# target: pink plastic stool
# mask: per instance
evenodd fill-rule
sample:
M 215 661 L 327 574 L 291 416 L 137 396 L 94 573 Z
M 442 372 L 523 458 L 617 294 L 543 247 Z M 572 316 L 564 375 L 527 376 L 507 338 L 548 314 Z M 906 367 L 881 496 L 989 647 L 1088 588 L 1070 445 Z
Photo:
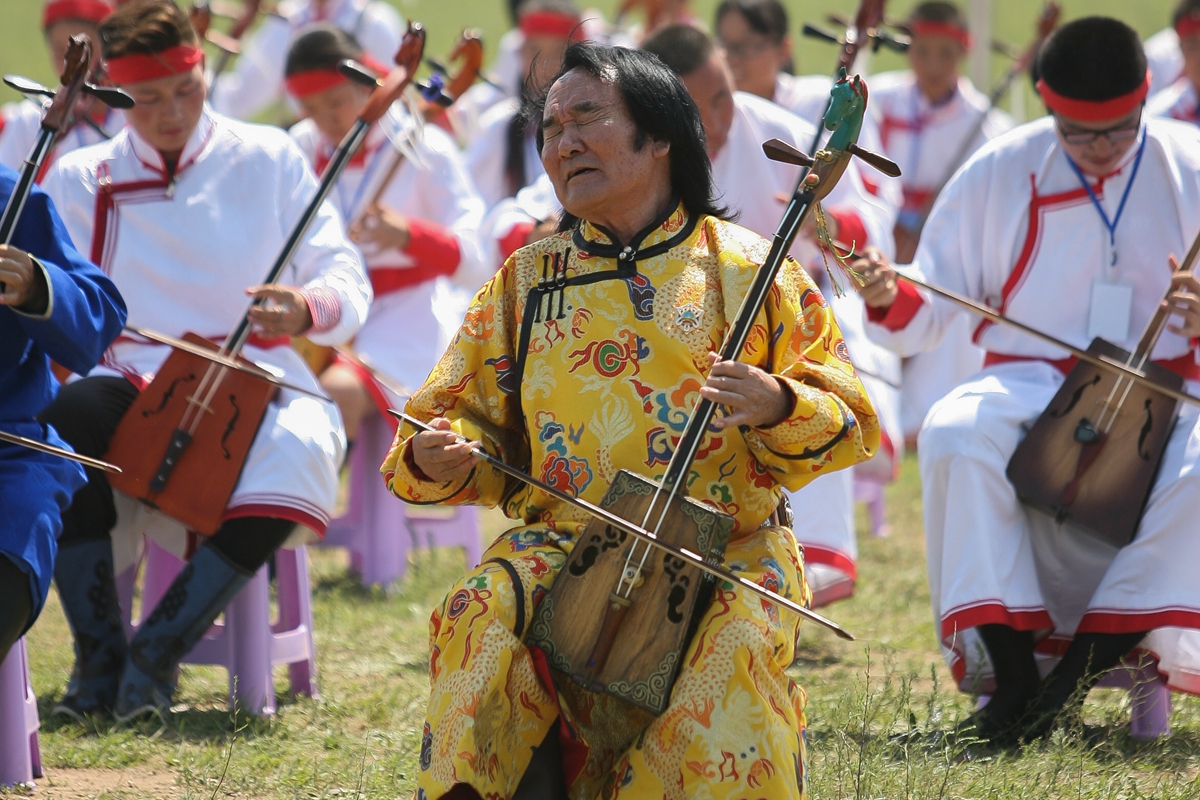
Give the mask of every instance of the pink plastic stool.
M 1130 733 L 1133 738 L 1142 741 L 1150 741 L 1169 734 L 1169 716 L 1171 705 L 1170 693 L 1165 678 L 1159 673 L 1155 662 L 1147 661 L 1135 667 L 1124 666 L 1113 669 L 1101 678 L 1097 685 L 1101 687 L 1130 689 L 1131 720 Z M 977 707 L 982 709 L 989 700 L 989 695 L 980 695 Z
M 886 520 L 886 505 L 884 489 L 885 484 L 874 480 L 863 479 L 856 476 L 854 480 L 854 497 L 856 503 L 865 503 L 868 508 L 870 531 L 873 536 L 881 538 L 886 537 L 890 534 L 890 526 Z
M 225 609 L 225 621 L 214 624 L 205 636 L 183 659 L 183 663 L 222 666 L 229 671 L 229 701 L 252 713 L 265 716 L 272 715 L 276 709 L 272 668 L 278 664 L 288 664 L 291 688 L 294 693 L 317 697 L 316 666 L 307 553 L 302 545 L 294 550 L 280 549 L 275 553 L 277 600 L 280 618 L 272 625 L 270 621 L 268 568 L 265 564 Z M 142 609 L 152 609 L 165 593 L 185 563 L 152 541 L 148 541 L 145 562 Z
M 25 641 L 22 637 L 13 646 L 0 666 L 0 787 L 29 783 L 43 775 L 38 738 L 39 720 L 36 697 L 31 686 Z
M 468 569 L 478 564 L 482 554 L 476 509 L 470 507 L 444 508 L 409 506 L 400 501 L 385 488 L 379 470 L 393 439 L 391 429 L 380 415 L 372 415 L 362 426 L 349 458 L 350 481 L 347 512 L 330 522 L 321 546 L 346 547 L 350 552 L 352 569 L 366 585 L 389 586 L 405 574 L 409 550 L 420 547 L 420 535 L 424 534 L 429 547 L 461 546 L 465 549 Z

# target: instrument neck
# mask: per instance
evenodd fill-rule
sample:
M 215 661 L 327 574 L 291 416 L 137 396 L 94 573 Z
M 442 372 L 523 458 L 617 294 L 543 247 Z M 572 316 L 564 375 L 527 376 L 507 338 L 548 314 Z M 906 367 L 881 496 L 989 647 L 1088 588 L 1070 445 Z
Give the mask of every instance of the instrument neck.
M 1166 328 L 1171 312 L 1170 307 L 1159 306 L 1144 329 L 1134 353 L 1134 361 L 1148 360 L 1158 340 Z M 1197 261 L 1200 257 L 1200 232 L 1198 232 L 1176 274 L 1188 274 L 1194 271 Z M 1173 287 L 1169 287 L 1165 296 L 1169 297 L 1174 291 Z
M 810 190 L 793 195 L 774 237 L 767 257 L 757 271 L 750 288 L 744 298 L 720 352 L 722 361 L 734 361 L 741 354 L 757 316 L 763 306 L 804 219 L 812 205 L 814 196 Z M 689 419 L 677 448 L 667 468 L 663 483 L 664 490 L 670 493 L 686 485 L 686 480 L 717 409 L 716 403 L 701 398 Z
M 0 243 L 10 244 L 15 234 L 15 229 L 39 172 L 54 142 L 57 131 L 51 128 L 42 127 L 32 149 L 23 166 L 17 182 L 0 218 Z
M 313 221 L 352 157 L 366 137 L 371 124 L 359 119 L 348 133 L 338 147 L 320 180 L 316 194 L 295 224 L 280 253 L 263 282 L 267 285 L 275 284 L 294 256 Z M 239 354 L 252 332 L 248 309 L 226 342 L 226 353 L 231 356 Z M 259 305 L 262 301 L 256 301 L 251 307 Z

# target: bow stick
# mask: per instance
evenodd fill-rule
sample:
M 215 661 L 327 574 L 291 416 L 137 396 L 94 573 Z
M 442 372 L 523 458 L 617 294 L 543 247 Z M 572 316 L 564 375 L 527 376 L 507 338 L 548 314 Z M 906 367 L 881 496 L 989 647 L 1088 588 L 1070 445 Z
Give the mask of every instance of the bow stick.
M 0 442 L 5 442 L 29 449 L 56 456 L 111 473 L 118 474 L 122 472 L 120 468 L 107 462 L 78 454 L 34 439 L 13 434 L 0 430 Z
M 346 345 L 338 345 L 333 348 L 335 352 L 366 371 L 387 390 L 400 397 L 407 398 L 414 394 L 411 390 L 399 383 L 394 381 L 384 374 L 364 357 Z
M 1185 402 L 1200 406 L 1200 398 L 1159 384 L 1143 372 L 1126 364 L 1103 355 L 1097 356 L 1049 334 L 1003 315 L 982 304 L 943 288 L 903 273 L 896 271 L 896 277 L 912 285 L 926 290 L 965 309 L 996 323 L 1006 325 L 1068 352 L 1078 359 L 1099 368 L 1120 373 L 1127 378 L 1181 402 Z M 861 286 L 862 281 L 856 278 Z
M 277 386 L 328 401 L 330 398 L 324 394 L 285 381 L 278 377 L 261 364 L 247 359 L 241 360 L 223 355 L 219 352 L 207 349 L 177 338 L 148 329 L 126 325 L 125 330 L 156 343 L 163 344 L 199 357 L 224 367 L 251 375 Z
M 655 534 L 596 505 L 549 485 L 509 465 L 486 452 L 478 443 L 456 434 L 458 442 L 470 445 L 475 457 L 503 473 L 538 489 L 596 518 L 612 527 L 688 562 L 702 571 L 752 592 L 764 599 L 829 629 L 843 639 L 854 641 L 855 637 L 835 622 L 797 603 L 728 570 L 711 564 L 703 557 L 690 550 L 663 542 Z M 389 409 L 388 413 L 421 431 L 442 432 L 402 411 Z

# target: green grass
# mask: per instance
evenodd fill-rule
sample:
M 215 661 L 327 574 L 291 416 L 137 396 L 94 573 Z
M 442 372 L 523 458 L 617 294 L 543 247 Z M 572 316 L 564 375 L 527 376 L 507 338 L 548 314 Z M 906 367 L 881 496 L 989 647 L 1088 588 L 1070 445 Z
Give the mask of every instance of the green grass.
M 53 592 L 45 613 L 29 636 L 33 680 L 43 718 L 41 744 L 48 774 L 35 793 L 43 797 L 166 798 L 342 798 L 411 796 L 426 693 L 427 621 L 430 610 L 464 566 L 460 551 L 421 552 L 392 593 L 364 589 L 346 573 L 343 556 L 335 550 L 314 553 L 314 609 L 321 695 L 318 699 L 288 697 L 285 670 L 275 672 L 280 708 L 274 719 L 250 719 L 225 709 L 226 673 L 214 668 L 185 667 L 177 697 L 183 709 L 165 726 L 155 722 L 128 729 L 106 724 L 93 727 L 49 718 L 49 710 L 64 689 L 71 660 L 67 630 Z M 900 481 L 887 492 L 893 536 L 876 540 L 861 532 L 860 584 L 856 596 L 826 611 L 859 637 L 851 644 L 813 627 L 805 629 L 793 674 L 808 693 L 810 766 L 813 798 L 1108 798 L 1190 798 L 1200 796 L 1200 703 L 1175 695 L 1170 739 L 1140 744 L 1128 736 L 1129 710 L 1125 692 L 1097 689 L 1087 701 L 1083 729 L 1019 753 L 963 754 L 925 743 L 970 712 L 971 699 L 955 691 L 936 647 L 925 576 L 915 459 L 907 459 Z M 922 735 L 907 748 L 888 737 L 912 729 Z M 485 539 L 504 529 L 504 518 L 487 516 Z

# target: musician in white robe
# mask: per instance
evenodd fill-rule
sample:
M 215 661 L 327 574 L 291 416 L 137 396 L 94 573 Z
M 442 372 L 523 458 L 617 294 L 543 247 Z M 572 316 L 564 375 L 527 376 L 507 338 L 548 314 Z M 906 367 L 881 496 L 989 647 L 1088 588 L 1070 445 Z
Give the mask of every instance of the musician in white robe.
M 714 183 L 722 203 L 737 214 L 738 223 L 767 238 L 774 235 L 799 177 L 801 168 L 768 160 L 760 145 L 775 137 L 803 150 L 811 144 L 813 129 L 808 123 L 760 97 L 734 90 L 732 76 L 722 54 L 709 35 L 692 26 L 678 25 L 661 30 L 643 45 L 680 76 L 701 113 L 712 163 Z M 854 522 L 853 475 L 840 473 L 821 477 L 800 491 L 788 494 L 793 504 L 806 510 L 797 517 L 794 531 L 804 550 L 816 606 L 852 595 L 856 573 L 857 548 Z M 858 166 L 853 162 L 827 199 L 825 215 L 832 238 L 861 247 L 868 243 L 891 252 L 894 217 L 888 205 L 866 189 Z M 846 316 L 857 317 L 856 324 L 842 323 L 850 353 L 874 351 L 870 357 L 898 370 L 897 358 L 863 337 L 852 338 L 855 329 L 861 330 L 862 306 L 855 298 L 831 301 L 840 321 Z M 803 229 L 791 253 L 814 276 L 824 272 L 815 224 Z M 890 398 L 895 409 L 895 390 L 878 380 L 861 375 L 882 420 L 898 421 L 898 415 L 885 410 Z M 880 460 L 896 455 L 895 444 L 881 446 Z M 903 443 L 898 427 L 893 427 L 883 439 Z M 809 508 L 820 508 L 819 513 L 808 514 Z
M 220 113 L 246 120 L 253 119 L 284 97 L 284 69 L 290 46 L 301 29 L 318 22 L 328 22 L 351 34 L 375 60 L 384 64 L 392 63 L 404 32 L 402 20 L 394 7 L 383 0 L 283 0 L 271 13 L 267 13 L 260 24 L 247 38 L 233 68 L 217 77 L 211 89 L 213 107 Z
M 357 251 L 344 235 L 341 218 L 331 204 L 322 204 L 289 265 L 273 286 L 259 286 L 316 191 L 316 181 L 299 148 L 279 129 L 242 123 L 214 113 L 206 106 L 202 51 L 186 15 L 169 0 L 136 0 L 115 12 L 100 28 L 109 77 L 137 100 L 127 127 L 111 141 L 64 156 L 46 178 L 45 187 L 60 209 L 69 233 L 122 290 L 129 308 L 129 324 L 177 337 L 189 331 L 221 341 L 247 313 L 255 329 L 243 354 L 280 370 L 289 382 L 318 393 L 319 383 L 287 341 L 301 332 L 322 345 L 344 343 L 362 326 L 372 293 Z M 66 513 L 56 577 L 76 643 L 76 669 L 59 709 L 70 716 L 112 712 L 120 720 L 170 708 L 178 662 L 273 552 L 293 536 L 322 535 L 333 508 L 346 444 L 335 404 L 285 388 L 269 404 L 216 533 L 198 545 L 178 524 L 111 489 L 102 475 L 92 473 Z M 79 452 L 103 456 L 125 411 L 172 351 L 128 333 L 120 337 L 88 376 L 66 386 L 44 415 Z M 126 538 L 146 531 L 190 561 L 127 647 L 116 605 L 113 573 L 121 570 Z M 246 312 L 254 299 L 265 302 Z
M 478 235 L 485 207 L 469 178 L 453 141 L 437 126 L 423 124 L 397 103 L 371 128 L 364 145 L 342 174 L 331 197 L 364 254 L 375 295 L 369 318 L 355 338 L 354 349 L 359 361 L 341 355 L 321 376 L 322 387 L 337 401 L 351 442 L 368 414 L 401 407 L 408 398 L 396 390 L 421 386 L 460 326 L 469 298 L 456 304 L 453 281 L 472 295 L 494 271 L 486 263 Z M 318 174 L 322 172 L 370 96 L 371 89 L 349 81 L 336 70 L 342 59 L 363 60 L 362 47 L 349 35 L 332 25 L 316 25 L 301 33 L 288 55 L 287 89 L 307 116 L 289 132 Z M 385 414 L 393 429 L 395 419 Z
M 108 0 L 49 0 L 43 9 L 42 29 L 54 75 L 61 75 L 65 67 L 65 56 L 70 39 L 77 35 L 86 35 L 92 43 L 93 66 L 99 63 L 100 53 L 97 25 L 114 10 Z M 80 106 L 86 113 L 75 121 L 74 125 L 58 137 L 44 163 L 39 179 L 44 176 L 57 158 L 80 147 L 104 141 L 125 126 L 122 112 L 86 95 L 80 99 Z M 7 108 L 0 129 L 0 163 L 19 171 L 30 153 L 40 131 L 44 100 L 26 99 Z
M 934 202 L 934 194 L 976 148 L 1012 127 L 1011 117 L 997 109 L 989 109 L 989 98 L 958 72 L 971 42 L 965 19 L 958 8 L 946 2 L 925 2 L 915 8 L 909 22 L 913 41 L 907 55 L 911 70 L 885 73 L 872 77 L 869 110 L 879 121 L 884 152 L 901 166 L 904 202 L 897 225 L 897 259 L 903 264 L 911 260 L 923 220 Z M 966 321 L 957 321 L 938 348 L 904 361 L 902 409 L 905 435 L 913 442 L 932 403 L 982 367 L 982 352 L 971 343 Z
M 467 148 L 465 154 L 466 167 L 488 208 L 533 182 L 544 172 L 537 149 L 534 130 L 525 111 L 533 95 L 553 77 L 561 65 L 564 51 L 572 42 L 581 40 L 583 33 L 579 12 L 569 0 L 530 0 L 520 6 L 518 26 L 522 33 L 521 74 L 527 83 L 518 94 L 495 104 L 479 117 L 477 134 Z
M 1200 3 L 1196 0 L 1181 0 L 1174 13 L 1172 30 L 1176 36 L 1176 51 L 1182 63 L 1179 77 L 1160 92 L 1153 94 L 1147 102 L 1147 113 L 1156 116 L 1164 116 L 1200 125 L 1200 95 L 1197 88 L 1200 84 Z
M 933 406 L 921 431 L 919 450 L 931 595 L 942 648 L 958 685 L 966 691 L 994 691 L 990 703 L 969 723 L 983 737 L 1003 742 L 1045 732 L 1077 688 L 1089 689 L 1100 673 L 1138 646 L 1154 656 L 1173 689 L 1200 693 L 1200 587 L 1193 567 L 1200 555 L 1195 523 L 1200 517 L 1200 429 L 1196 407 L 1182 404 L 1136 536 L 1119 551 L 1022 505 L 1005 475 L 1006 464 L 1030 424 L 1042 414 L 1073 364 L 1067 353 L 1004 325 L 970 319 L 978 343 L 987 350 L 986 369 Z M 985 145 L 950 183 L 934 208 L 912 267 L 929 280 L 1083 349 L 1097 335 L 1131 351 L 1170 287 L 1175 315 L 1152 352 L 1153 360 L 1183 376 L 1197 394 L 1196 336 L 1200 333 L 1200 282 L 1193 275 L 1171 277 L 1170 256 L 1184 254 L 1200 226 L 1200 130 L 1171 120 L 1143 119 L 1142 106 L 1150 82 L 1137 33 L 1118 21 L 1093 16 L 1068 23 L 1051 36 L 1039 57 L 1040 93 L 1053 115 L 1024 125 Z M 961 313 L 901 282 L 878 255 L 858 265 L 873 275 L 862 293 L 872 309 L 870 334 L 905 356 L 934 347 Z

